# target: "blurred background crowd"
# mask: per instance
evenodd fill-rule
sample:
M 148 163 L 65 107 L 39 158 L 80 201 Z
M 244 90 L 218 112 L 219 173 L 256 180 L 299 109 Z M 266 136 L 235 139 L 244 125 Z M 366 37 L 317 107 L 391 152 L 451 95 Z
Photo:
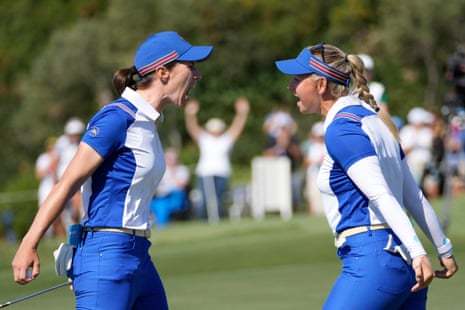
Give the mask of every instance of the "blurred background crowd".
M 223 151 L 224 160 L 213 166 L 202 164 L 209 151 L 202 148 L 197 137 L 188 130 L 188 115 L 182 111 L 170 112 L 158 129 L 166 148 L 167 172 L 151 206 L 156 227 L 163 228 L 175 220 L 199 219 L 216 222 L 223 218 L 237 219 L 253 214 L 252 208 L 256 197 L 251 185 L 254 181 L 253 162 L 255 158 L 286 158 L 289 162 L 289 175 L 290 207 L 292 211 L 318 215 L 323 213 L 315 178 L 324 150 L 322 119 L 299 115 L 292 95 L 285 87 L 288 81 L 273 67 L 274 60 L 290 57 L 306 43 L 324 41 L 358 53 L 364 62 L 371 91 L 380 105 L 390 113 L 399 130 L 404 150 L 418 183 L 432 199 L 460 193 L 464 190 L 465 58 L 464 43 L 465 3 L 461 1 L 415 0 L 402 3 L 393 0 L 383 1 L 249 1 L 139 0 L 137 7 L 122 0 L 24 1 L 9 2 L 1 0 L 2 8 L 0 15 L 0 85 L 2 145 L 0 152 L 0 211 L 2 215 L 0 235 L 13 237 L 24 233 L 49 186 L 59 179 L 61 167 L 71 155 L 90 115 L 115 96 L 108 82 L 115 69 L 132 63 L 133 47 L 154 31 L 174 29 L 196 43 L 208 42 L 216 46 L 210 62 L 198 65 L 206 78 L 191 94 L 199 106 L 195 114 L 204 136 L 212 145 L 232 127 L 238 114 L 242 115 L 243 123 Z M 79 197 L 75 197 L 49 234 L 61 237 L 65 227 L 79 219 Z M 249 109 L 237 107 L 238 98 L 247 99 Z

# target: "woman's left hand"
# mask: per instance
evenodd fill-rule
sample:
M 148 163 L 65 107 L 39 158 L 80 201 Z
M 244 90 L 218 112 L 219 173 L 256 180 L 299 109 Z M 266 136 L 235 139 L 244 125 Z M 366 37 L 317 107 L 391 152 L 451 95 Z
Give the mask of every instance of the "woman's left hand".
M 72 278 L 68 278 L 69 287 L 70 291 L 74 292 L 72 291 L 74 291 L 73 280 Z
M 454 257 L 455 256 L 450 256 L 452 257 L 443 257 L 439 258 L 441 265 L 445 269 L 441 270 L 435 271 L 435 277 L 445 279 L 447 279 L 453 276 L 458 270 L 458 266 Z
M 249 100 L 245 97 L 238 97 L 235 103 L 235 108 L 237 113 L 241 115 L 246 115 L 249 113 L 250 107 Z

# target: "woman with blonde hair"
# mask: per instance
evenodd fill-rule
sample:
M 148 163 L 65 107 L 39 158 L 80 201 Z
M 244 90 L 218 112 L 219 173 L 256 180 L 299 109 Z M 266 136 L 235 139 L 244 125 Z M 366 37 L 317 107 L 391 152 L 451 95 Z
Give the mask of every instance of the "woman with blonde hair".
M 303 49 L 295 59 L 276 61 L 277 67 L 282 73 L 293 76 L 288 87 L 298 99 L 297 105 L 302 113 L 319 113 L 325 117 L 324 125 L 326 152 L 318 177 L 318 185 L 322 194 L 326 217 L 334 235 L 338 255 L 342 262 L 342 271 L 325 302 L 324 309 L 425 309 L 427 288 L 434 276 L 441 278 L 448 278 L 455 274 L 458 268 L 452 250 L 452 243 L 445 235 L 434 211 L 411 175 L 394 126 L 387 114 L 379 112 L 380 108 L 369 91 L 366 79 L 363 75 L 363 63 L 358 56 L 346 53 L 331 44 L 320 43 Z M 434 272 L 425 250 L 407 215 L 406 209 L 436 249 L 443 270 Z

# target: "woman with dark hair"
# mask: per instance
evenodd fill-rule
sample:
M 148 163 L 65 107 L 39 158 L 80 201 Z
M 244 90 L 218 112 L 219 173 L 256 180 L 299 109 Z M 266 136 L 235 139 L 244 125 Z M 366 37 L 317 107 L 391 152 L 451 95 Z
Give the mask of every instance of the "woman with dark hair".
M 170 31 L 153 34 L 144 41 L 136 52 L 133 67 L 116 71 L 113 81 L 114 87 L 121 96 L 101 109 L 90 121 L 80 143 L 76 154 L 63 175 L 39 210 L 30 228 L 19 247 L 12 263 L 14 279 L 17 283 L 27 284 L 39 275 L 39 260 L 37 249 L 40 240 L 52 222 L 61 212 L 67 200 L 82 186 L 82 194 L 84 213 L 82 220 L 82 237 L 74 256 L 73 266 L 70 271 L 76 298 L 76 309 L 168 309 L 164 288 L 149 254 L 150 240 L 150 204 L 154 190 L 162 177 L 165 169 L 163 149 L 157 132 L 156 123 L 165 107 L 170 104 L 183 108 L 189 99 L 189 92 L 202 77 L 196 67 L 196 62 L 207 59 L 212 51 L 212 46 L 192 46 L 175 32 Z

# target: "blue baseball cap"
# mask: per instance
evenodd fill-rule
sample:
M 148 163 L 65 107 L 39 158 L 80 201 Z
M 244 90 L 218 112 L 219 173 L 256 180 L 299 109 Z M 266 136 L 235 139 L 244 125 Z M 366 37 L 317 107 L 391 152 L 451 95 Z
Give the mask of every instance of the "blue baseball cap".
M 335 69 L 313 55 L 312 50 L 323 48 L 324 43 L 320 43 L 310 49 L 304 48 L 295 59 L 280 60 L 275 62 L 277 68 L 283 73 L 289 75 L 301 75 L 314 73 L 325 77 L 338 84 L 349 86 L 350 82 L 350 74 Z
M 166 31 L 150 35 L 140 46 L 136 52 L 134 60 L 134 64 L 141 77 L 153 71 L 159 67 L 174 61 L 201 61 L 209 57 L 213 49 L 213 46 L 193 46 L 182 38 L 179 34 L 173 31 Z

